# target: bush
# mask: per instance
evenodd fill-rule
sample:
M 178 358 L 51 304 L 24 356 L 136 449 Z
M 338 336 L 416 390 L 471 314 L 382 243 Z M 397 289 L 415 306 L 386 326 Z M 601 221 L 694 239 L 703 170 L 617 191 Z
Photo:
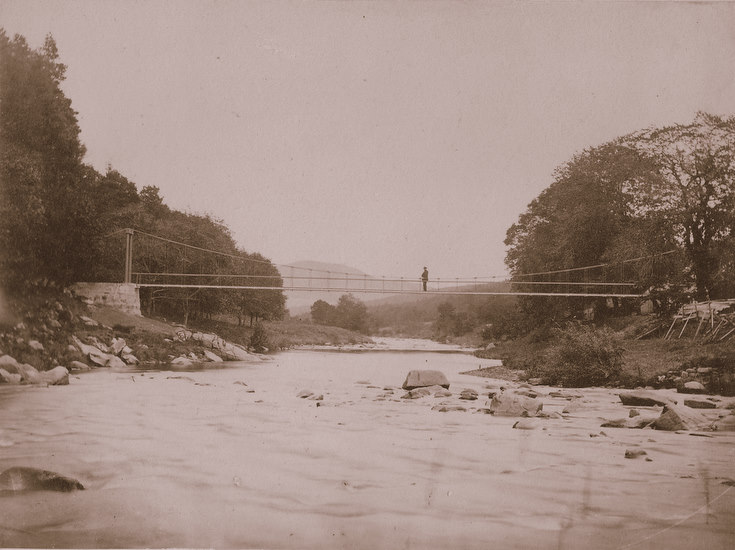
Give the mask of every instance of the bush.
M 253 348 L 256 353 L 261 353 L 268 350 L 270 346 L 266 332 L 264 326 L 260 323 L 256 323 L 252 334 L 250 338 L 250 347 Z
M 566 328 L 553 330 L 552 343 L 544 357 L 537 361 L 526 373 L 532 377 L 541 377 L 545 383 L 570 387 L 583 387 L 607 384 L 619 380 L 623 366 L 623 350 L 620 346 L 620 341 L 609 328 L 597 329 L 593 326 L 570 324 Z

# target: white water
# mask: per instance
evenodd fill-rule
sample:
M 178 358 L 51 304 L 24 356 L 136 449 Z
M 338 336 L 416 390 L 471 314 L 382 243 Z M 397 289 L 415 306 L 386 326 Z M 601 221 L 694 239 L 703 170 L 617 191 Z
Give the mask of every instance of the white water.
M 548 420 L 536 431 L 513 430 L 513 418 L 497 418 L 474 411 L 443 413 L 430 410 L 436 399 L 400 400 L 401 391 L 385 396 L 384 386 L 400 386 L 410 368 L 442 369 L 457 395 L 462 388 L 484 389 L 490 381 L 458 373 L 492 363 L 466 355 L 416 352 L 347 353 L 296 351 L 278 354 L 272 362 L 229 364 L 224 368 L 187 372 L 156 371 L 129 373 L 99 370 L 72 378 L 69 387 L 0 387 L 0 471 L 13 466 L 34 466 L 79 479 L 88 489 L 68 494 L 37 492 L 0 497 L 0 546 L 69 547 L 406 548 L 622 548 L 731 548 L 735 539 L 735 490 L 721 482 L 735 478 L 735 435 L 722 432 L 708 438 L 646 430 L 606 430 L 607 436 L 599 435 L 601 418 L 619 417 L 626 413 L 611 390 L 586 390 L 584 408 L 567 419 Z M 627 448 L 644 448 L 652 461 L 623 459 Z M 304 388 L 325 395 L 321 403 L 295 397 Z M 560 410 L 564 403 L 546 399 L 545 411 Z M 483 398 L 465 404 L 476 409 L 485 404 Z

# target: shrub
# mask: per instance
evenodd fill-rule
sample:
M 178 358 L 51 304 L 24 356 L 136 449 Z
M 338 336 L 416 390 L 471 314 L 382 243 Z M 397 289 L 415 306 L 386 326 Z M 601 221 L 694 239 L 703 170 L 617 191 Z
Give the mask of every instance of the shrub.
M 527 374 L 540 377 L 548 384 L 557 384 L 569 387 L 581 387 L 602 385 L 618 380 L 622 374 L 623 360 L 623 350 L 620 346 L 620 341 L 609 328 L 598 329 L 593 326 L 587 326 L 579 324 L 570 324 L 566 328 L 553 330 L 552 343 L 544 356 L 537 361 Z
M 250 347 L 253 348 L 256 353 L 261 353 L 268 350 L 270 345 L 265 328 L 260 322 L 255 324 L 253 332 L 250 338 Z

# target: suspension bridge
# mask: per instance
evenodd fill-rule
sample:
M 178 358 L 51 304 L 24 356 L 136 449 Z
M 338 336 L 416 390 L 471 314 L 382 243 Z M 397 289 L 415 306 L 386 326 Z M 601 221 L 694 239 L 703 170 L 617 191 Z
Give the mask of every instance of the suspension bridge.
M 558 270 L 516 275 L 510 280 L 504 276 L 449 277 L 430 278 L 425 291 L 420 277 L 390 277 L 316 269 L 287 264 L 275 264 L 267 260 L 200 247 L 126 227 L 107 236 L 123 234 L 125 238 L 124 270 L 123 283 L 133 283 L 141 288 L 200 289 L 220 289 L 262 291 L 368 293 L 387 294 L 507 296 L 540 296 L 598 298 L 643 298 L 631 267 L 640 262 L 651 261 L 651 256 L 634 258 L 615 263 L 601 264 Z M 223 266 L 235 272 L 222 272 Z M 498 286 L 505 286 L 508 290 L 498 290 Z

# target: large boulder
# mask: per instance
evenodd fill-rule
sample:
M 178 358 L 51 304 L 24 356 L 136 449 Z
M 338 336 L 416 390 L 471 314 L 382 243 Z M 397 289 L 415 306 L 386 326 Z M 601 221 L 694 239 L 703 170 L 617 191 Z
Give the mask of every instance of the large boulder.
M 208 360 L 215 362 L 223 362 L 223 359 L 212 351 L 206 349 L 202 352 Z
M 78 361 L 71 361 L 69 364 L 70 370 L 75 371 L 86 371 L 90 370 L 90 367 L 86 364 L 82 362 Z
M 673 431 L 685 430 L 698 431 L 709 431 L 713 429 L 712 422 L 699 412 L 690 408 L 669 403 L 664 408 L 660 416 L 650 426 L 658 430 Z
M 122 338 L 117 338 L 113 337 L 110 351 L 116 355 L 120 355 L 126 346 L 126 341 Z
M 541 400 L 535 398 L 531 398 L 511 392 L 503 392 L 494 396 L 489 403 L 486 404 L 488 413 L 498 416 L 527 417 L 533 417 L 543 408 L 543 404 Z
M 406 390 L 412 390 L 417 388 L 433 386 L 440 386 L 448 390 L 450 385 L 446 377 L 442 372 L 434 370 L 411 370 L 408 374 L 403 384 L 402 388 Z
M 697 381 L 688 381 L 683 384 L 683 386 L 678 387 L 677 390 L 679 393 L 696 394 L 702 394 L 707 393 L 705 386 L 701 383 Z
M 112 368 L 116 368 L 118 369 L 127 367 L 127 364 L 120 358 L 114 355 L 108 355 L 107 360 L 104 366 Z
M 84 486 L 77 480 L 72 478 L 66 477 L 54 472 L 34 468 L 22 467 L 13 467 L 3 471 L 0 475 L 0 491 L 10 491 L 14 492 L 21 491 L 46 490 L 64 492 L 70 492 L 76 490 L 84 490 Z
M 49 385 L 69 385 L 69 372 L 64 366 L 58 366 L 50 370 L 39 373 L 41 378 L 42 383 L 45 383 Z
M 74 335 L 72 338 L 75 344 L 84 355 L 93 363 L 98 366 L 103 367 L 108 366 L 107 364 L 111 356 L 109 354 L 102 351 L 98 348 L 91 345 L 85 344 Z
M 202 345 L 217 351 L 228 360 L 250 360 L 254 356 L 248 352 L 245 348 L 236 344 L 229 343 L 218 336 L 214 334 L 203 333 L 199 332 L 195 332 L 190 335 L 190 338 L 201 343 Z
M 13 384 L 20 384 L 21 380 L 21 376 L 17 373 L 11 373 L 0 367 L 0 384 L 4 383 Z
M 40 374 L 37 369 L 32 366 L 28 364 L 20 364 L 20 362 L 17 366 L 19 374 L 20 374 L 22 383 L 31 384 L 38 384 L 43 382 Z
M 193 365 L 193 361 L 187 357 L 181 356 L 171 360 L 171 365 L 176 366 L 182 368 L 191 367 L 189 366 Z
M 650 391 L 636 390 L 638 391 L 620 392 L 619 397 L 623 405 L 630 406 L 664 406 L 671 402 L 671 400 L 667 398 Z
M 12 357 L 8 355 L 2 355 L 0 358 L 0 367 L 6 371 L 12 374 L 18 374 L 17 366 L 18 362 Z

